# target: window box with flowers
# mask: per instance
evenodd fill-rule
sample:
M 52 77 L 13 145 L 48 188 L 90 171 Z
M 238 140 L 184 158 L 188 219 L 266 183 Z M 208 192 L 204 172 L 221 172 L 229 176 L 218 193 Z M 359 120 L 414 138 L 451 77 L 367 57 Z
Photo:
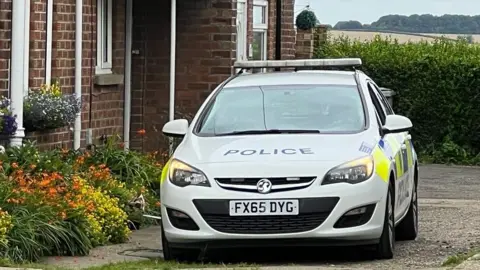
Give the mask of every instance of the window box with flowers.
M 62 94 L 61 88 L 57 80 L 50 85 L 43 85 L 38 89 L 29 91 L 29 95 L 25 97 L 24 104 L 24 127 L 27 132 L 39 131 L 43 131 L 70 126 L 73 124 L 77 113 L 81 112 L 81 100 L 77 98 L 74 94 Z

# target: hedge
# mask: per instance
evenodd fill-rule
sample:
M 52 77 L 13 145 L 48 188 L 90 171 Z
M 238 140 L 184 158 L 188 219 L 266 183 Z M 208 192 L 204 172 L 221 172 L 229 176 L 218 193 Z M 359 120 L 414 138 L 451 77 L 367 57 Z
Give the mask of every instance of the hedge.
M 480 46 L 462 42 L 439 40 L 432 42 L 408 43 L 402 44 L 390 38 L 382 38 L 378 35 L 373 41 L 362 41 L 352 40 L 344 36 L 334 39 L 330 38 L 314 51 L 316 58 L 360 57 L 364 63 L 361 69 L 381 86 L 395 90 L 394 107 L 396 113 L 404 115 L 410 118 L 414 125 L 412 132 L 416 149 L 424 160 L 439 163 L 451 163 L 480 164 Z

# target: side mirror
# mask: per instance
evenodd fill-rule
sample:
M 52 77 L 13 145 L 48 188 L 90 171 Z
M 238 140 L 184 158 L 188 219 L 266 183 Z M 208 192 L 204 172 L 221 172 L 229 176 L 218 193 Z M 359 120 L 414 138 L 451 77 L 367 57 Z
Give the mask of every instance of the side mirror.
M 400 133 L 409 131 L 412 127 L 412 123 L 410 119 L 404 116 L 398 115 L 387 115 L 385 124 L 382 128 L 384 134 L 395 133 Z
M 166 136 L 173 137 L 182 137 L 187 133 L 188 129 L 188 121 L 185 119 L 176 119 L 178 120 L 173 120 L 166 123 L 163 127 L 162 131 Z

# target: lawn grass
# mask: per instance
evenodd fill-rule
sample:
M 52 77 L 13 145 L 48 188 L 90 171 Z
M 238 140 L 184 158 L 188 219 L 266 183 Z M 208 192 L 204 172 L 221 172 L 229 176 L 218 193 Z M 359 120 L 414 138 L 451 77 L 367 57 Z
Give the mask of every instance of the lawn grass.
M 475 255 L 480 253 L 480 248 L 475 248 L 465 252 L 459 253 L 448 257 L 442 264 L 442 266 L 446 267 L 448 266 L 449 267 L 456 266 L 462 263 Z
M 88 268 L 86 269 L 91 270 L 119 270 L 126 269 L 137 270 L 143 269 L 150 270 L 157 269 L 161 270 L 180 269 L 191 269 L 214 268 L 237 269 L 246 269 L 253 270 L 259 269 L 259 267 L 246 264 L 223 265 L 219 264 L 187 264 L 171 262 L 167 262 L 160 260 L 148 260 L 150 261 L 130 262 L 126 263 L 114 264 L 104 266 Z
M 255 270 L 260 268 L 254 265 L 248 264 L 234 264 L 230 265 L 220 264 L 188 264 L 173 262 L 169 262 L 161 260 L 143 260 L 141 261 L 137 261 L 117 263 L 99 266 L 90 267 L 81 269 L 86 270 L 153 270 L 159 270 L 182 269 L 192 269 L 215 268 L 222 268 L 230 270 L 235 269 L 242 269 Z M 69 270 L 73 268 L 70 268 L 48 265 L 36 264 L 28 264 L 18 265 L 6 264 L 2 264 L 2 266 L 15 267 L 22 269 L 31 269 L 54 270 Z

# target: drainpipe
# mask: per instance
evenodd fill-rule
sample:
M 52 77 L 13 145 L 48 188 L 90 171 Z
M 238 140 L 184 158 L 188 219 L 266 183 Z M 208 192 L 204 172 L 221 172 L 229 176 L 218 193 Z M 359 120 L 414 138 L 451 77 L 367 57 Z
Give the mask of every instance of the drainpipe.
M 82 94 L 82 37 L 83 23 L 82 19 L 83 13 L 83 0 L 76 0 L 76 9 L 75 13 L 76 17 L 75 32 L 75 94 L 77 98 L 81 98 Z M 76 116 L 74 126 L 74 150 L 80 149 L 81 133 L 81 111 Z
M 47 12 L 46 17 L 47 15 L 46 37 L 46 55 L 45 60 L 46 58 L 45 75 L 45 83 L 47 84 L 51 84 L 51 74 L 52 52 L 53 22 L 53 4 L 54 0 L 47 0 Z
M 131 106 L 131 76 L 132 72 L 131 68 L 132 62 L 132 40 L 133 26 L 132 21 L 133 0 L 126 0 L 126 18 L 125 41 L 125 61 L 124 92 L 125 90 L 124 97 L 125 100 L 124 105 L 124 148 L 125 150 L 129 149 L 130 136 Z
M 176 0 L 171 0 L 171 32 L 170 55 L 170 85 L 169 98 L 170 96 L 169 103 L 169 121 L 174 120 L 175 106 L 175 75 L 176 53 Z M 170 147 L 170 154 L 174 153 L 173 152 L 173 140 L 171 137 L 169 141 Z
M 17 116 L 17 129 L 10 141 L 11 146 L 18 147 L 22 146 L 22 141 L 25 136 L 23 125 L 23 109 L 24 87 L 24 81 L 25 71 L 28 75 L 28 68 L 26 71 L 24 59 L 25 55 L 25 51 L 24 47 L 28 45 L 25 42 L 25 23 L 29 21 L 29 16 L 26 16 L 26 9 L 28 0 L 17 0 L 12 2 L 12 25 L 11 48 L 11 107 L 13 114 Z
M 276 32 L 275 36 L 276 40 L 275 43 L 275 59 L 277 60 L 281 60 L 281 51 L 282 31 L 282 26 L 281 28 L 282 22 L 282 0 L 276 0 Z M 280 71 L 280 68 L 276 68 L 276 71 Z
M 29 46 L 30 24 L 30 1 L 26 1 L 25 4 L 25 15 L 24 24 L 25 22 L 24 29 L 24 59 L 23 86 L 24 92 L 24 96 L 28 94 L 29 88 Z

